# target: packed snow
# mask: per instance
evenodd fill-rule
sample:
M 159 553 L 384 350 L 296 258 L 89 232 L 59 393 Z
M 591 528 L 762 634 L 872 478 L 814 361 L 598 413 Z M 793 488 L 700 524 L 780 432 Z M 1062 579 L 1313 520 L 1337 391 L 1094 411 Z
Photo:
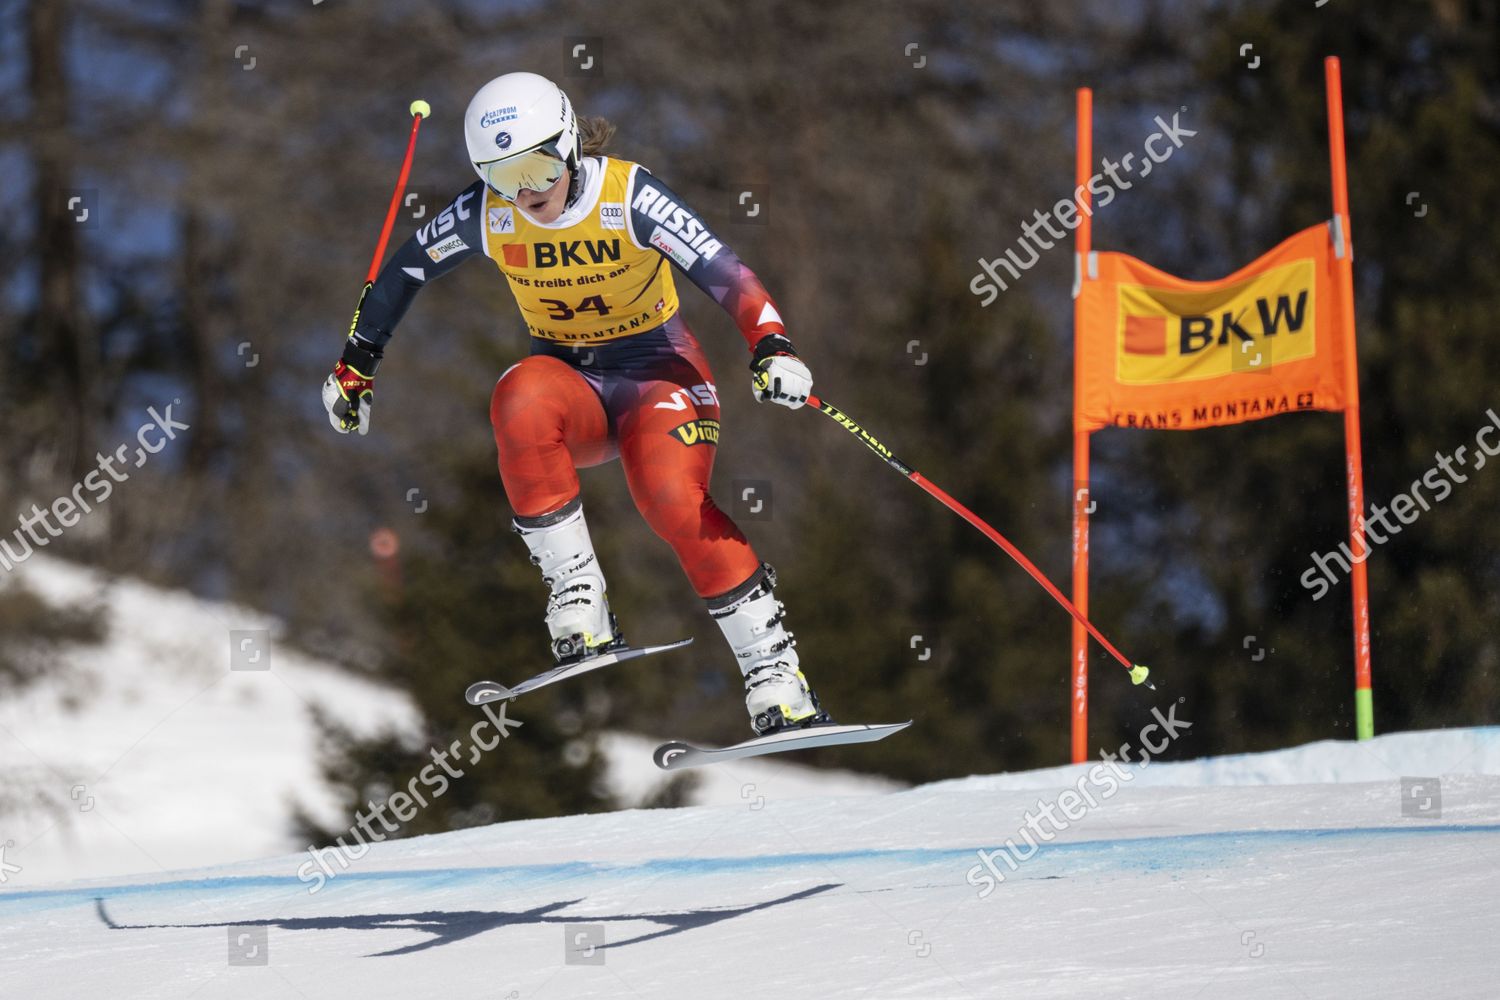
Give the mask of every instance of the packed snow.
M 1365 744 L 1324 743 L 1270 754 L 1113 770 L 1113 788 L 1088 767 L 969 779 L 856 798 L 777 799 L 773 781 L 737 805 L 625 812 L 522 822 L 379 844 L 344 855 L 294 855 L 192 871 L 44 887 L 25 870 L 0 889 L 0 978 L 6 997 L 483 997 L 504 1000 L 587 997 L 1240 998 L 1493 998 L 1500 911 L 1500 787 L 1496 728 L 1387 735 Z M 1058 812 L 1067 794 L 1086 787 L 1094 803 L 1071 820 Z M 1034 850 L 1021 831 L 1047 811 L 1062 825 L 1035 824 Z
M 115 577 L 39 553 L 0 578 L 0 587 L 23 586 L 52 605 L 96 607 L 104 614 L 107 631 L 102 644 L 65 647 L 43 678 L 0 701 L 0 759 L 5 765 L 0 794 L 0 843 L 11 842 L 6 858 L 24 866 L 28 883 L 195 867 L 292 852 L 306 846 L 294 838 L 293 812 L 299 806 L 330 829 L 349 825 L 319 770 L 314 705 L 357 733 L 415 732 L 417 714 L 405 694 L 296 651 L 283 642 L 280 622 L 252 610 Z M 731 804 L 749 800 L 770 785 L 779 797 L 876 794 L 902 787 L 888 779 L 812 769 L 780 761 L 706 775 L 686 796 L 691 804 Z M 627 805 L 645 801 L 665 780 L 650 758 L 658 739 L 612 732 L 601 738 L 612 794 Z M 239 666 L 253 669 L 230 669 L 236 648 L 248 638 Z
M 1500 890 L 1500 729 L 1452 729 L 1177 763 L 1102 763 L 957 779 L 905 790 L 887 779 L 812 771 L 785 757 L 706 768 L 693 806 L 510 823 L 309 855 L 287 830 L 293 802 L 325 820 L 345 819 L 317 774 L 312 704 L 367 728 L 414 726 L 415 712 L 402 694 L 297 653 L 277 641 L 278 624 L 259 615 L 36 556 L 12 576 L 54 603 L 97 602 L 110 621 L 106 642 L 65 649 L 57 668 L 0 706 L 5 765 L 0 861 L 0 998 L 417 997 L 921 997 L 1261 998 L 1494 997 Z M 604 735 L 616 793 L 639 802 L 658 788 L 647 736 Z M 270 669 L 228 670 L 230 659 L 267 654 Z M 260 630 L 268 637 L 239 650 L 231 635 Z

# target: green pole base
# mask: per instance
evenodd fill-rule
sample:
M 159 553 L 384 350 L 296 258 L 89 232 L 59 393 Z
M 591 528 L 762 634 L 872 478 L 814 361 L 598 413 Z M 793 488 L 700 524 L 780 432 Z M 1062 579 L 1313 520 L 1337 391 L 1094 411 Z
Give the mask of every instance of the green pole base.
M 1373 705 L 1372 692 L 1370 688 L 1357 689 L 1355 693 L 1356 733 L 1358 740 L 1368 740 L 1374 738 Z

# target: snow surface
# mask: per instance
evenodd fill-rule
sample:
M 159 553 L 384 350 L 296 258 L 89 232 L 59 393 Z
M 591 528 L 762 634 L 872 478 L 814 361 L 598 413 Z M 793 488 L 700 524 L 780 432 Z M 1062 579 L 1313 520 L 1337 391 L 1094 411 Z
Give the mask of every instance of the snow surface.
M 54 605 L 94 605 L 104 612 L 108 628 L 104 643 L 67 648 L 58 668 L 0 703 L 0 740 L 6 791 L 0 840 L 14 843 L 7 856 L 41 880 L 208 865 L 295 849 L 290 819 L 297 803 L 324 823 L 339 821 L 338 804 L 318 772 L 312 706 L 320 705 L 358 732 L 412 729 L 417 714 L 405 696 L 278 645 L 279 622 L 248 609 L 218 604 L 37 554 L 5 576 L 6 585 L 20 584 Z M 231 631 L 267 630 L 266 670 L 230 670 Z
M 511 1000 L 557 997 L 1062 998 L 1493 998 L 1500 930 L 1500 728 L 1386 735 L 1364 745 L 1322 743 L 1277 753 L 1145 767 L 1050 835 L 987 892 L 975 851 L 996 849 L 1089 772 L 1070 769 L 950 781 L 886 794 L 786 801 L 769 794 L 728 806 L 626 812 L 513 823 L 376 845 L 333 877 L 314 892 L 297 874 L 306 856 L 281 857 L 196 871 L 44 887 L 26 869 L 0 890 L 0 995 L 20 997 L 478 997 Z
M 0 698 L 0 845 L 9 841 L 7 860 L 24 865 L 29 882 L 197 867 L 292 852 L 306 846 L 293 838 L 293 811 L 298 805 L 331 829 L 349 825 L 317 767 L 317 731 L 310 711 L 315 704 L 353 731 L 414 733 L 418 716 L 405 694 L 279 644 L 280 623 L 258 612 L 104 574 L 39 553 L 0 578 L 0 586 L 23 586 L 54 605 L 98 606 L 107 618 L 108 632 L 102 644 L 70 647 L 59 656 L 60 665 L 13 697 Z M 750 801 L 770 787 L 778 798 L 879 793 L 902 787 L 889 780 L 778 762 L 709 774 L 686 797 L 692 804 L 731 804 Z M 650 756 L 659 739 L 609 733 L 600 741 L 609 766 L 608 788 L 621 802 L 640 803 L 665 780 Z M 230 670 L 231 631 L 269 630 L 268 670 Z

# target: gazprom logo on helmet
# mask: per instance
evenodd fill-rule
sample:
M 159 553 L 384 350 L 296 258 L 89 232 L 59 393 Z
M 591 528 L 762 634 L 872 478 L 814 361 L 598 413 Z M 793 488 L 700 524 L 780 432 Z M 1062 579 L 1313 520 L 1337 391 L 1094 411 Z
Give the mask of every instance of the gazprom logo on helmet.
M 495 137 L 495 143 L 498 148 L 502 150 L 508 149 L 512 142 L 512 137 L 510 133 L 506 131 L 499 131 Z
M 517 107 L 512 105 L 486 111 L 480 121 L 481 127 L 487 128 L 503 122 L 513 120 L 519 117 Z

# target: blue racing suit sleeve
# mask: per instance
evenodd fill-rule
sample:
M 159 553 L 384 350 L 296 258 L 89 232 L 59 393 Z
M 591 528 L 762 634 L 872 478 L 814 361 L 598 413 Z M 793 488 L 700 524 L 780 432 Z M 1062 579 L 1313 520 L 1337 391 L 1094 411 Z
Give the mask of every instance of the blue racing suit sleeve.
M 635 169 L 628 195 L 630 207 L 627 217 L 631 239 L 639 246 L 650 246 L 672 261 L 693 283 L 729 313 L 752 351 L 768 335 L 786 339 L 785 328 L 773 301 L 753 271 L 709 228 L 700 215 L 685 205 L 680 197 L 643 167 Z
M 433 279 L 445 275 L 470 258 L 484 253 L 482 220 L 483 184 L 477 181 L 457 196 L 399 247 L 379 272 L 350 331 L 350 343 L 378 359 L 398 324 L 422 288 Z

